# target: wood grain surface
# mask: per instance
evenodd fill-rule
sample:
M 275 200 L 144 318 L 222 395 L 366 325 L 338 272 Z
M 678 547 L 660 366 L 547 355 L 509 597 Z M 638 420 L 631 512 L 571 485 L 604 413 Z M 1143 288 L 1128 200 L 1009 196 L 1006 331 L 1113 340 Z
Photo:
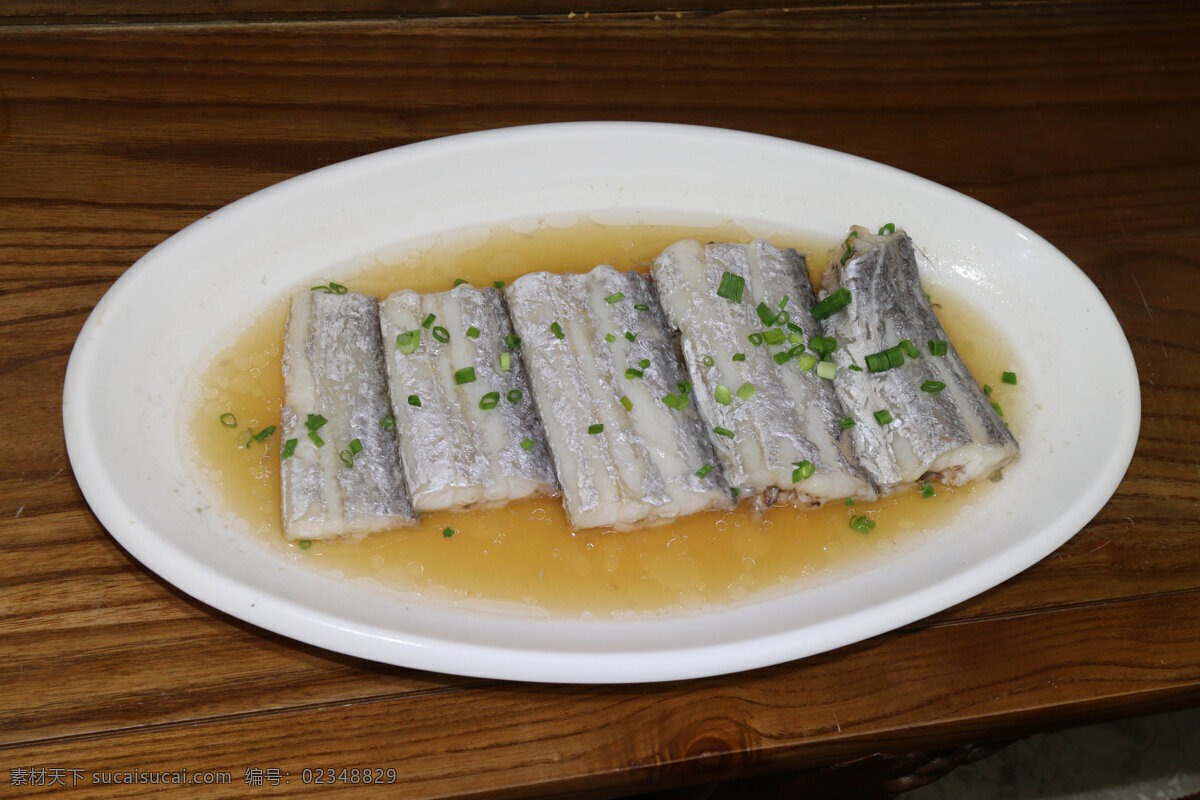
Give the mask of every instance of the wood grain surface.
M 438 5 L 192 3 L 171 17 L 130 2 L 60 2 L 40 13 L 33 3 L 8 4 L 0 25 L 0 405 L 6 416 L 0 477 L 0 797 L 71 788 L 12 786 L 14 768 L 228 770 L 232 785 L 187 788 L 189 796 L 337 794 L 353 787 L 303 785 L 304 767 L 392 767 L 399 774 L 393 797 L 598 797 L 973 742 L 1200 703 L 1200 241 L 1200 7 L 1186 3 L 935 3 L 737 8 L 719 3 L 578 5 L 593 13 L 568 17 L 565 5 L 476 3 L 449 14 Z M 173 232 L 234 199 L 290 176 L 354 156 L 436 136 L 517 124 L 584 119 L 637 119 L 725 126 L 786 137 L 882 161 L 957 189 L 1014 217 L 1054 243 L 1099 286 L 1131 342 L 1142 384 L 1143 420 L 1136 455 L 1115 497 L 1082 532 L 1027 572 L 961 605 L 897 631 L 834 652 L 750 673 L 662 685 L 546 687 L 475 680 L 376 665 L 277 638 L 193 601 L 149 573 L 120 548 L 91 514 L 70 472 L 60 424 L 62 382 L 70 349 L 90 309 L 130 264 Z M 247 788 L 248 767 L 289 772 L 291 784 Z M 89 797 L 146 796 L 133 787 L 80 785 Z

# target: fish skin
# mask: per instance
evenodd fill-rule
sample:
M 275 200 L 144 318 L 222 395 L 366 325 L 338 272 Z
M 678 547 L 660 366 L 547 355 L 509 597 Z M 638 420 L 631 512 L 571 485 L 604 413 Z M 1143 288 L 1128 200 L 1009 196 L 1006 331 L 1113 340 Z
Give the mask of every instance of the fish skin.
M 954 487 L 993 474 L 1018 456 L 1019 445 L 967 368 L 942 327 L 924 291 L 911 239 L 903 231 L 881 236 L 855 226 L 848 261 L 834 260 L 823 283 L 829 293 L 843 286 L 851 292 L 851 303 L 824 321 L 824 330 L 839 341 L 834 357 L 840 368 L 835 385 L 843 404 L 857 423 L 850 431 L 861 464 L 885 492 L 915 481 L 932 478 Z M 896 345 L 902 339 L 909 339 L 920 353 L 915 360 L 906 356 L 904 365 L 874 374 L 867 371 L 865 357 Z M 940 357 L 930 355 L 927 341 L 936 339 L 949 342 L 948 355 Z M 922 382 L 938 380 L 947 387 L 936 395 L 921 391 Z M 879 426 L 872 413 L 887 408 L 895 421 Z M 863 368 L 862 373 L 845 370 L 852 362 Z
M 601 265 L 586 274 L 530 273 L 514 281 L 505 289 L 515 329 L 519 335 L 569 517 L 576 528 L 608 527 L 626 529 L 708 509 L 732 508 L 732 498 L 693 403 L 676 411 L 662 402 L 662 396 L 680 393 L 679 382 L 687 379 L 669 336 L 653 285 L 646 276 Z M 637 368 L 642 358 L 651 361 L 641 378 L 626 378 L 626 368 Z M 602 433 L 588 434 L 589 425 L 603 424 Z M 564 335 L 560 340 L 550 328 L 557 321 Z M 620 292 L 624 298 L 610 304 L 604 299 Z M 715 465 L 703 477 L 696 473 L 707 464 Z M 627 411 L 620 402 L 628 396 L 633 407 Z
M 380 318 L 390 390 L 400 436 L 400 452 L 407 484 L 415 507 L 419 512 L 499 505 L 507 501 L 556 492 L 557 484 L 519 348 L 508 349 L 504 338 L 513 332 L 502 295 L 496 289 L 462 285 L 435 295 L 400 290 L 382 301 Z M 415 330 L 421 333 L 419 347 L 411 354 L 403 354 L 394 343 L 399 333 Z M 459 385 L 454 377 L 457 370 L 474 367 L 476 381 Z M 492 410 L 478 407 L 482 396 L 492 391 L 499 392 L 499 402 Z M 450 338 L 444 344 L 430 334 L 437 325 L 446 328 Z M 498 370 L 501 352 L 510 354 L 510 371 Z M 428 330 L 420 325 L 429 313 L 437 317 Z M 410 405 L 407 398 L 415 393 L 422 401 L 419 407 Z M 508 392 L 521 391 L 520 400 L 509 402 Z M 465 336 L 471 326 L 480 332 L 476 338 Z M 520 446 L 524 438 L 534 441 L 530 450 Z
M 761 508 L 782 504 L 812 506 L 837 498 L 875 499 L 876 491 L 849 450 L 849 440 L 837 423 L 844 416 L 831 381 L 799 368 L 796 357 L 780 366 L 773 355 L 794 347 L 794 343 L 754 346 L 747 337 L 766 328 L 755 309 L 762 301 L 776 314 L 785 295 L 790 321 L 802 328 L 805 343 L 817 331 L 810 312 L 815 298 L 804 256 L 791 249 L 781 250 L 760 239 L 749 244 L 682 241 L 671 245 L 655 260 L 652 270 L 668 321 L 679 334 L 684 360 L 697 391 L 697 401 L 710 431 L 719 426 L 735 433 L 735 438 L 711 436 L 729 482 Z M 725 271 L 745 279 L 742 302 L 733 302 L 717 295 Z M 756 392 L 746 400 L 735 395 L 727 406 L 714 397 L 718 384 L 734 393 L 746 382 L 753 383 Z M 792 481 L 797 462 L 811 462 L 814 475 L 799 482 Z M 734 353 L 745 353 L 745 361 L 733 361 Z M 704 364 L 705 356 L 714 360 L 711 366 Z
M 280 462 L 284 531 L 288 539 L 359 538 L 376 531 L 415 524 L 417 517 L 405 491 L 394 430 L 382 427 L 381 420 L 391 414 L 385 381 L 376 299 L 357 293 L 336 294 L 304 290 L 293 295 L 285 339 L 283 362 L 285 404 L 281 415 L 282 441 L 297 439 L 294 455 Z M 326 443 L 319 448 L 309 437 L 306 423 L 310 414 L 319 414 L 328 420 L 316 433 Z M 352 458 L 354 467 L 347 467 L 338 456 L 356 438 L 363 446 Z

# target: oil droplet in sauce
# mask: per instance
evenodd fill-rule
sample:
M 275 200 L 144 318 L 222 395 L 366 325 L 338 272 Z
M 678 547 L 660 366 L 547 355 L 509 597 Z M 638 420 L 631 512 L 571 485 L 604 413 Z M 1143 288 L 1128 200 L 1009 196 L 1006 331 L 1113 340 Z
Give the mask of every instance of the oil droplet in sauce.
M 872 503 L 829 503 L 815 510 L 776 507 L 759 516 L 747 508 L 697 514 L 661 526 L 628 532 L 572 529 L 558 498 L 531 499 L 492 509 L 425 514 L 418 526 L 374 535 L 354 543 L 313 541 L 307 549 L 284 539 L 280 516 L 279 435 L 257 442 L 252 435 L 278 422 L 283 393 L 281 360 L 288 301 L 282 297 L 194 376 L 184 401 L 187 444 L 198 472 L 217 490 L 225 512 L 247 534 L 309 566 L 351 579 L 369 578 L 387 590 L 421 593 L 440 600 L 514 604 L 559 614 L 605 617 L 703 610 L 817 580 L 857 561 L 894 552 L 906 541 L 937 529 L 992 485 L 985 481 L 958 489 L 937 485 L 932 499 L 910 490 Z M 605 225 L 584 218 L 571 224 L 504 227 L 470 237 L 452 236 L 397 251 L 388 261 L 360 268 L 356 275 L 328 276 L 356 291 L 381 297 L 404 287 L 425 292 L 446 290 L 459 277 L 477 286 L 510 281 L 530 271 L 581 272 L 601 263 L 643 271 L 666 246 L 683 238 L 748 242 L 756 236 L 733 223 L 706 227 Z M 1022 416 L 1016 387 L 1000 384 L 1001 372 L 1018 367 L 1011 351 L 985 318 L 935 286 L 927 286 L 943 326 L 977 379 L 996 388 L 991 398 L 1002 404 L 1009 420 Z M 810 270 L 818 279 L 836 242 L 779 233 L 766 238 L 807 253 Z M 877 523 L 868 535 L 849 527 L 850 519 L 863 514 Z M 233 428 L 220 423 L 223 413 L 237 417 Z

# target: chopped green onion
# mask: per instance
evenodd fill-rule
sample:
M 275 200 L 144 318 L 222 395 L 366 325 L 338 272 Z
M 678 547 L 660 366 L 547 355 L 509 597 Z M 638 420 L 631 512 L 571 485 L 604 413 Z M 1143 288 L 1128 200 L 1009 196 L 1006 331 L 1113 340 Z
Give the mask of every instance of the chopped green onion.
M 799 351 L 803 349 L 801 346 L 797 346 L 785 351 L 774 354 L 773 358 L 777 364 L 781 366 L 795 356 Z
M 297 541 L 297 546 L 302 550 L 306 550 L 310 549 L 312 545 L 312 541 L 309 539 L 305 539 Z
M 936 394 L 945 389 L 945 385 L 943 382 L 934 380 L 928 380 L 923 382 L 920 388 L 921 391 L 932 394 Z
M 736 499 L 740 495 L 741 489 L 737 487 L 733 487 L 731 490 L 732 496 Z
M 511 350 L 516 349 L 522 342 L 521 338 L 515 334 L 509 334 L 504 338 L 505 345 Z
M 814 366 L 818 363 L 817 357 L 809 353 L 805 353 L 799 356 L 798 363 L 799 368 L 803 371 L 807 371 L 812 370 Z
M 315 286 L 310 290 L 336 294 L 345 294 L 349 291 L 346 286 L 332 282 L 327 285 Z
M 775 322 L 776 325 L 782 326 L 790 324 L 790 313 L 785 310 L 781 310 L 776 317 Z
M 345 449 L 339 452 L 339 458 L 346 467 L 351 468 L 354 466 L 354 455 L 349 449 Z
M 415 407 L 421 407 L 422 404 L 418 394 L 410 394 L 407 399 L 408 405 Z
M 305 423 L 306 427 L 309 431 L 315 431 L 327 423 L 327 419 L 319 414 L 309 414 Z
M 308 436 L 313 443 L 317 447 L 322 447 L 325 442 L 321 438 L 316 432 L 315 430 L 309 430 Z
M 632 368 L 627 368 L 625 372 L 625 377 L 627 380 L 631 380 L 643 377 L 644 373 L 640 370 Z
M 237 427 L 237 420 L 235 415 L 231 413 L 224 413 L 219 418 L 219 420 L 223 426 L 230 428 Z
M 800 462 L 792 462 L 795 468 L 792 473 L 792 479 L 793 483 L 806 479 L 814 474 L 815 468 L 813 464 L 808 460 L 804 460 Z
M 900 345 L 897 345 L 882 351 L 867 355 L 865 359 L 868 371 L 873 373 L 885 371 L 904 364 L 904 351 Z
M 447 329 L 441 326 L 436 326 L 432 329 L 431 333 L 434 339 L 442 343 L 447 343 L 450 339 L 450 335 Z
M 692 389 L 692 385 L 690 381 L 685 380 L 677 382 L 677 386 L 681 394 L 686 395 L 690 393 Z
M 723 405 L 730 405 L 732 401 L 732 394 L 729 388 L 723 385 L 719 384 L 714 389 L 714 397 L 717 402 Z
M 946 356 L 948 353 L 948 342 L 943 340 L 928 340 L 928 348 L 931 355 L 936 356 Z
M 924 498 L 932 497 L 936 494 L 930 481 L 924 480 L 922 484 L 922 491 L 921 493 Z
M 502 290 L 505 286 L 505 282 L 501 280 L 497 280 L 493 282 L 493 286 L 498 290 Z
M 889 235 L 894 234 L 896 229 L 894 223 L 887 223 L 881 227 L 878 231 L 878 235 Z
M 429 329 L 430 327 L 436 319 L 436 315 L 430 312 L 423 320 L 421 324 L 421 328 Z
M 851 242 L 858 237 L 858 231 L 851 231 L 844 243 L 845 250 L 841 258 L 841 264 L 845 264 L 852 254 L 853 250 Z
M 628 341 L 633 342 L 637 339 L 636 334 L 628 331 L 623 335 Z
M 816 365 L 816 372 L 817 376 L 823 379 L 829 380 L 833 379 L 836 375 L 837 370 L 836 365 L 832 362 L 826 361 L 822 361 Z
M 642 311 L 648 311 L 650 307 L 646 304 L 639 303 L 634 305 L 635 310 Z
M 790 332 L 787 337 L 789 343 L 796 345 L 802 345 L 804 341 L 802 333 Z
M 498 367 L 500 372 L 507 372 L 511 370 L 511 354 L 508 352 L 501 352 L 498 356 Z
M 763 336 L 759 333 L 756 332 L 749 334 L 748 339 L 752 345 L 756 346 L 760 346 L 763 342 Z
M 381 427 L 385 429 L 389 429 L 393 428 L 395 424 L 395 420 L 393 416 L 389 414 L 383 417 L 380 422 Z
M 478 338 L 480 334 L 478 328 L 472 326 L 467 329 L 466 334 L 467 338 Z
M 632 402 L 629 397 L 624 395 L 620 398 L 620 402 L 623 408 L 627 411 L 631 411 L 633 406 Z
M 778 328 L 772 328 L 763 332 L 762 337 L 764 342 L 770 345 L 777 345 L 781 344 L 786 340 L 786 336 L 782 329 Z
M 551 323 L 549 330 L 558 339 L 564 339 L 565 335 L 561 326 L 557 320 Z
M 668 394 L 661 398 L 663 403 L 669 407 L 676 410 L 680 410 L 687 407 L 689 403 L 687 396 L 674 394 Z
M 855 426 L 856 422 L 852 417 L 844 417 L 840 419 L 838 424 L 840 429 L 844 430 Z
M 421 335 L 421 330 L 415 330 L 403 332 L 397 335 L 395 342 L 398 349 L 404 354 L 412 354 L 417 348 L 419 344 Z
M 1002 382 L 1006 384 L 1015 385 L 1017 384 L 1017 377 L 1015 373 L 1006 371 L 1002 373 Z
M 745 281 L 743 277 L 735 275 L 727 271 L 723 273 L 717 292 L 718 296 L 733 302 L 741 302 L 743 294 Z
M 849 290 L 843 287 L 835 291 L 814 305 L 812 311 L 813 318 L 818 321 L 824 320 L 830 316 L 835 312 L 846 306 L 850 303 L 852 298 Z
M 885 409 L 882 409 L 873 413 L 873 415 L 878 424 L 882 426 L 891 423 L 894 419 L 889 410 Z
M 298 442 L 297 438 L 290 438 L 285 442 L 280 455 L 281 460 L 291 457 L 294 453 Z
M 844 503 L 848 506 L 853 507 L 855 503 L 853 498 L 851 497 L 846 497 Z
M 917 358 L 919 354 L 917 349 L 910 340 L 905 338 L 899 341 L 898 345 L 907 356 L 911 358 Z
M 473 367 L 467 367 L 458 370 L 454 373 L 454 377 L 456 385 L 461 385 L 471 383 L 476 380 L 476 375 Z
M 443 537 L 447 538 L 451 538 L 456 533 L 455 529 L 449 527 L 445 527 L 442 532 Z
M 713 432 L 721 436 L 728 438 L 734 438 L 735 435 L 733 431 L 723 427 L 718 426 L 713 428 Z
M 835 337 L 814 336 L 809 340 L 808 345 L 809 349 L 816 353 L 819 358 L 823 358 L 833 352 L 837 346 L 837 342 Z
M 507 391 L 506 398 L 509 403 L 516 403 L 522 400 L 523 394 L 521 390 L 515 389 Z
M 479 402 L 478 407 L 483 410 L 489 410 L 494 408 L 499 404 L 500 395 L 498 391 L 494 391 L 486 393 L 482 396 Z
M 264 442 L 268 438 L 276 431 L 276 426 L 270 425 L 251 437 L 256 441 L 260 443 Z
M 616 336 L 610 333 L 605 335 L 605 340 L 610 343 L 615 342 L 616 340 Z
M 990 396 L 994 390 L 992 386 L 984 384 L 983 391 L 986 396 Z
M 786 326 L 791 332 L 802 335 L 803 331 L 801 327 L 790 321 L 786 323 Z
M 358 438 L 354 438 L 349 444 L 349 448 L 353 454 L 358 454 L 363 448 L 362 441 Z
M 743 400 L 747 400 L 754 396 L 757 390 L 755 385 L 749 382 L 745 382 L 737 389 L 736 393 L 737 397 Z
M 593 435 L 597 434 L 602 433 L 604 429 L 604 425 L 600 423 L 596 423 L 589 426 L 587 432 L 589 435 Z
M 706 463 L 694 473 L 698 478 L 704 478 L 713 470 L 714 466 L 710 463 Z
M 702 359 L 703 366 L 710 367 L 714 366 L 715 362 L 714 358 L 710 355 L 705 355 Z
M 864 370 L 856 364 L 851 364 L 848 368 L 848 370 L 856 372 L 861 372 Z
M 453 283 L 453 287 L 451 288 L 461 285 L 469 283 L 465 280 L 457 277 Z
M 775 324 L 778 314 L 769 307 L 764 302 L 760 302 L 756 308 L 756 313 L 764 326 L 769 327 Z
M 651 363 L 649 359 L 641 359 L 638 363 L 639 367 L 643 369 L 647 369 Z
M 869 533 L 875 526 L 875 522 L 864 515 L 851 518 L 849 526 L 853 529 L 864 535 Z
M 613 304 L 622 300 L 626 296 L 621 292 L 618 292 L 611 294 L 605 298 L 606 303 Z
M 990 404 L 997 414 L 997 415 L 1002 417 L 1003 413 L 1002 409 L 999 404 L 993 401 Z
M 534 441 L 529 438 L 525 438 L 520 442 L 520 446 L 526 451 L 531 450 L 534 445 Z

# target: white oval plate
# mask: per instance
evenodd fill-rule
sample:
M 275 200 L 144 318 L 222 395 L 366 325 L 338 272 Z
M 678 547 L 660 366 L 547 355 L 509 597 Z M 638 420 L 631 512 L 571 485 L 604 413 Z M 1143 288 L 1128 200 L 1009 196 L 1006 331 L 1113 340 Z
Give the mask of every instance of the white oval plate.
M 71 354 L 62 408 L 69 454 L 79 484 L 100 521 L 133 556 L 180 589 L 217 609 L 277 633 L 338 652 L 403 666 L 474 676 L 557 682 L 659 681 L 726 673 L 800 658 L 870 637 L 954 605 L 1022 571 L 1060 546 L 1092 518 L 1116 489 L 1132 456 L 1140 421 L 1140 391 L 1129 345 L 1101 294 L 1074 264 L 1028 228 L 958 193 L 877 163 L 795 142 L 718 129 L 637 123 L 581 123 L 505 129 L 422 142 L 337 164 L 265 189 L 200 220 L 149 252 L 119 279 L 92 312 Z M 761 223 L 838 238 L 853 224 L 901 223 L 930 257 L 929 276 L 987 313 L 1021 355 L 1021 389 L 1031 410 L 1021 427 L 1022 456 L 1001 484 L 934 536 L 826 582 L 708 614 L 664 618 L 597 621 L 495 614 L 407 597 L 388 597 L 307 569 L 232 529 L 206 502 L 182 453 L 175 414 L 186 376 L 216 338 L 293 287 L 328 275 L 329 267 L 442 231 L 592 211 L 657 221 L 662 216 Z

